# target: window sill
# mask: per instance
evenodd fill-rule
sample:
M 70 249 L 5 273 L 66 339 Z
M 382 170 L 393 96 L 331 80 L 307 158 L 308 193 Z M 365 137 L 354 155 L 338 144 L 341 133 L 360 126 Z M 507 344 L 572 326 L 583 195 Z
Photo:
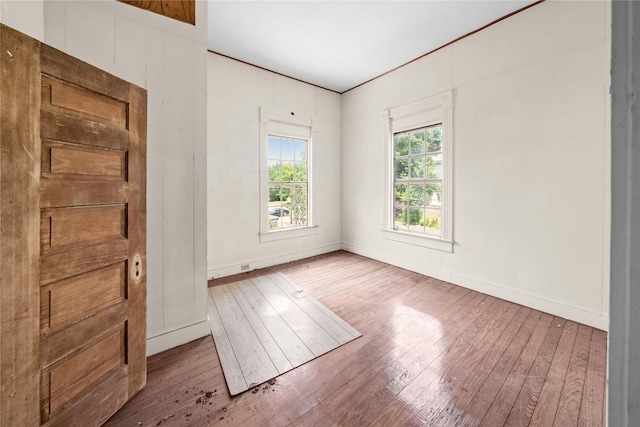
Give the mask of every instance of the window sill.
M 453 253 L 453 241 L 446 240 L 439 238 L 406 232 L 391 230 L 382 230 L 382 238 L 412 245 Z
M 259 233 L 261 243 L 286 239 L 301 237 L 309 235 L 313 235 L 318 233 L 318 225 L 312 225 L 312 226 L 293 228 L 288 229 L 272 230 L 264 232 Z

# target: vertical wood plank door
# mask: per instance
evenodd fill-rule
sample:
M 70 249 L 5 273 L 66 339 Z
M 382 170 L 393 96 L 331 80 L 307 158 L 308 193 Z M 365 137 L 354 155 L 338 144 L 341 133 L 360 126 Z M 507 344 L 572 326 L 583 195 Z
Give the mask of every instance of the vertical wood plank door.
M 37 302 L 37 374 L 38 416 L 40 425 L 100 425 L 141 388 L 146 380 L 146 105 L 146 91 L 43 44 L 36 43 L 39 54 L 39 69 L 30 84 L 37 84 L 38 106 L 31 117 L 21 117 L 21 121 L 37 120 L 39 133 L 25 176 L 32 175 L 38 189 L 35 199 L 26 202 L 35 213 L 38 227 L 35 249 L 21 257 L 36 257 L 38 274 L 33 285 Z M 3 26 L 3 42 L 9 32 L 17 39 L 27 37 Z M 2 139 L 3 148 L 20 142 Z M 7 100 L 3 97 L 3 120 Z M 18 49 L 14 55 L 24 54 Z

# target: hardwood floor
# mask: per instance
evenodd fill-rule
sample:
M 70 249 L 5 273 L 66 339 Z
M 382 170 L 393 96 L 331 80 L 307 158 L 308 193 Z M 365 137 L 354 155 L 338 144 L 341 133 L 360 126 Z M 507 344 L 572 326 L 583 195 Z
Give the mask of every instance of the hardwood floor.
M 107 426 L 145 426 L 266 425 L 339 426 L 410 425 L 451 426 L 604 426 L 607 333 L 596 329 L 346 252 L 339 251 L 329 254 L 210 282 L 210 286 L 273 272 L 283 272 L 303 289 L 361 332 L 363 336 L 278 377 L 275 381 L 262 385 L 233 398 L 229 396 L 211 336 L 148 358 L 148 385 L 107 422 Z

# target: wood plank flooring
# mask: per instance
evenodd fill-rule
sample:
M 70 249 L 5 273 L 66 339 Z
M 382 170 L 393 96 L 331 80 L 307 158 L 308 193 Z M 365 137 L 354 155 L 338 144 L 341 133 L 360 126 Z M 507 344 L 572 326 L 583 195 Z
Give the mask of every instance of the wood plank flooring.
M 229 392 L 234 396 L 280 375 L 361 336 L 362 335 L 311 296 L 298 287 L 283 273 L 274 273 L 209 288 L 209 315 L 212 333 Z
M 384 426 L 407 425 L 450 426 L 603 426 L 605 410 L 606 332 L 346 252 L 339 251 L 329 254 L 210 282 L 210 287 L 280 271 L 360 332 L 363 336 L 249 391 L 234 397 L 229 396 L 212 338 L 207 337 L 149 358 L 147 386 L 107 422 L 106 426 L 205 426 L 209 425 L 272 426 Z

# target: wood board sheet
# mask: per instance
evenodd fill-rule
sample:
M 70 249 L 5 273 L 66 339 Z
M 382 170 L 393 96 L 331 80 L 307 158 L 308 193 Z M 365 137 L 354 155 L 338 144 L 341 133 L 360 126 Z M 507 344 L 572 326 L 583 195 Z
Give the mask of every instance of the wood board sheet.
M 213 337 L 230 394 L 235 395 L 243 392 L 305 363 L 361 336 L 359 332 L 311 296 L 306 294 L 281 272 L 210 288 L 209 317 Z

